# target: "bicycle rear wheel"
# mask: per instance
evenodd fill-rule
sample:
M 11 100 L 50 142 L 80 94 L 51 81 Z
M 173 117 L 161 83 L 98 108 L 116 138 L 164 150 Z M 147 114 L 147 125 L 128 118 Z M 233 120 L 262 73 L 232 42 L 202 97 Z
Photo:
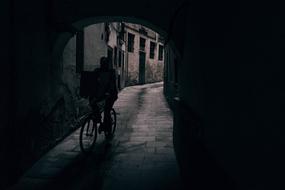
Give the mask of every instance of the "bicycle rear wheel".
M 113 138 L 116 128 L 116 125 L 117 119 L 116 113 L 113 107 L 110 112 L 111 118 L 111 126 L 109 130 L 105 130 L 105 137 L 110 139 Z
M 95 144 L 97 137 L 97 123 L 94 122 L 91 116 L 87 117 L 83 123 L 83 124 L 80 131 L 80 145 L 81 151 L 86 153 L 91 151 Z

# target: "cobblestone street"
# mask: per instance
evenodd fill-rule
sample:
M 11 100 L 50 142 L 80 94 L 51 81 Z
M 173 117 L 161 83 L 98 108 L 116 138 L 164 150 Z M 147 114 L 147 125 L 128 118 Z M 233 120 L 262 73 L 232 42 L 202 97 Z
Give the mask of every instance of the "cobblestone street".
M 179 173 L 173 148 L 172 137 L 172 114 L 163 95 L 163 83 L 156 83 L 145 85 L 128 87 L 121 91 L 118 100 L 114 106 L 118 114 L 117 118 L 117 128 L 115 136 L 110 147 L 105 143 L 104 136 L 100 134 L 93 152 L 87 156 L 81 153 L 79 146 L 79 130 L 75 131 L 56 147 L 49 152 L 30 169 L 13 189 L 82 189 L 100 189 L 104 190 L 123 189 L 145 189 L 149 190 L 154 189 L 173 189 L 181 189 Z

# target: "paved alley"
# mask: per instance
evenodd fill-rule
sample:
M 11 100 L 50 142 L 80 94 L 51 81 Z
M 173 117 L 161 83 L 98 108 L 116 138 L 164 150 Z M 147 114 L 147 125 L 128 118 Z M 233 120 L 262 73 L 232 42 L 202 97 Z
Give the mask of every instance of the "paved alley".
M 145 85 L 128 87 L 120 92 L 119 98 L 114 107 L 117 113 L 117 131 L 110 147 L 106 145 L 103 134 L 99 135 L 93 151 L 90 155 L 85 155 L 81 153 L 79 146 L 79 129 L 66 138 L 57 146 L 50 151 L 29 170 L 12 189 L 72 189 L 92 189 L 113 190 L 117 189 L 132 190 L 155 190 L 172 190 L 181 189 L 179 173 L 173 148 L 172 135 L 172 114 L 163 95 L 163 83 L 156 83 Z

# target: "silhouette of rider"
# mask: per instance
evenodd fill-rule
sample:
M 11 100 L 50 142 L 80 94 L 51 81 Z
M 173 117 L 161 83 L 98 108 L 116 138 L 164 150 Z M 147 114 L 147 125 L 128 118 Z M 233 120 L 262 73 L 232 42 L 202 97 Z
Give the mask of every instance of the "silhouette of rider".
M 104 115 L 104 119 L 103 124 L 104 125 L 99 127 L 99 133 L 104 130 L 110 130 L 111 124 L 111 117 L 110 112 L 114 104 L 118 97 L 118 93 L 116 85 L 116 77 L 115 70 L 110 68 L 110 60 L 106 57 L 101 57 L 100 62 L 100 68 L 96 68 L 94 71 L 94 87 L 91 91 L 91 95 L 89 97 L 89 101 L 95 115 L 98 120 L 95 122 L 100 122 L 101 118 L 101 115 L 100 110 L 98 106 L 98 102 L 105 100 Z

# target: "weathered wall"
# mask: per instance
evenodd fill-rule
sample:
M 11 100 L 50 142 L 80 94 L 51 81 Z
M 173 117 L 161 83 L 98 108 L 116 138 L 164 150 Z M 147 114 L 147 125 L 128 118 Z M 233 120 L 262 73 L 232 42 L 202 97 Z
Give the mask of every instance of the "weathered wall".
M 79 98 L 79 88 L 78 90 L 79 84 L 79 74 L 76 73 L 76 36 L 74 36 L 74 37 L 70 39 L 63 51 L 62 56 L 62 78 L 63 84 L 65 84 L 70 92 L 71 96 L 75 98 Z
M 146 83 L 149 83 L 158 82 L 163 80 L 163 73 L 164 63 L 163 61 L 159 61 L 147 60 L 146 63 L 146 71 L 145 69 L 146 75 Z
M 100 58 L 104 56 L 107 56 L 107 44 L 105 40 L 106 35 L 105 37 L 104 23 L 100 23 L 102 24 L 95 24 L 84 28 L 84 70 L 87 71 L 91 71 L 95 69 L 96 68 L 100 67 Z
M 27 2 L 18 2 L 13 4 L 13 8 L 9 9 L 13 15 L 11 25 L 10 35 L 12 49 L 10 51 L 12 59 L 2 62 L 11 66 L 13 69 L 9 83 L 10 88 L 3 90 L 11 94 L 11 100 L 5 100 L 11 109 L 8 117 L 10 121 L 4 127 L 4 135 L 0 144 L 5 144 L 4 153 L 1 153 L 1 178 L 0 188 L 16 179 L 15 177 L 22 173 L 46 148 L 52 146 L 49 139 L 57 140 L 57 134 L 61 132 L 60 124 L 65 123 L 66 115 L 65 103 L 69 103 L 65 96 L 65 88 L 61 84 L 59 76 L 52 75 L 56 73 L 51 66 L 51 36 L 48 32 L 50 31 L 49 24 L 46 19 L 45 2 L 36 0 L 34 6 L 27 6 Z
M 139 51 L 139 45 L 138 47 L 139 41 L 139 37 L 137 32 L 129 29 L 126 26 L 126 41 L 128 45 L 128 33 L 135 35 L 134 42 L 134 48 L 133 52 L 129 52 L 126 48 L 127 60 L 128 70 L 127 81 L 127 85 L 133 85 L 138 84 L 139 76 L 139 55 L 138 57 Z M 139 26 L 135 24 L 130 24 L 132 23 L 128 24 L 126 24 L 134 28 L 139 28 Z
M 73 116 L 69 117 L 69 122 L 72 121 L 80 116 L 88 110 L 89 109 L 85 107 L 88 103 L 89 102 L 81 97 L 80 96 L 80 73 L 76 73 L 76 36 L 73 36 L 68 42 L 65 47 L 63 51 L 61 60 L 60 64 L 62 65 L 62 83 L 65 87 L 66 88 L 69 95 L 70 100 L 69 105 L 65 105 L 72 111 L 72 115 Z M 72 127 L 74 123 L 70 123 L 70 126 L 66 126 L 68 127 Z
M 151 39 L 147 38 L 146 43 L 146 63 L 145 67 L 146 83 L 151 83 L 161 81 L 163 80 L 164 65 L 164 61 L 162 60 L 163 61 L 158 60 L 158 48 L 161 43 L 158 42 L 158 34 L 155 34 L 155 39 Z M 150 59 L 150 41 L 155 42 L 156 44 L 155 50 L 154 59 Z
M 119 37 L 119 33 L 121 30 L 121 25 L 122 23 L 117 22 L 113 22 L 111 23 L 110 24 L 110 38 L 108 44 L 109 46 L 113 48 L 114 52 L 114 61 L 113 63 L 115 68 L 117 72 L 117 87 L 121 89 L 125 86 L 125 73 L 126 65 L 125 52 L 126 50 L 125 39 L 121 39 L 121 42 Z M 115 58 L 115 46 L 117 49 L 117 55 Z M 121 58 L 119 55 L 121 51 Z M 121 63 L 121 65 L 119 65 L 119 60 Z
M 118 30 L 118 23 L 109 23 L 110 33 L 109 38 L 108 45 L 113 48 L 117 46 L 118 45 L 117 42 L 117 31 L 115 30 Z
M 212 179 L 204 188 L 207 189 L 216 183 L 221 184 L 229 183 L 222 188 L 227 189 L 233 188 L 232 181 L 236 189 L 281 189 L 285 187 L 280 180 L 284 166 L 284 156 L 280 151 L 284 145 L 284 128 L 279 128 L 284 125 L 281 108 L 284 103 L 284 75 L 281 70 L 284 55 L 280 53 L 284 39 L 279 35 L 285 31 L 280 25 L 284 20 L 284 15 L 280 15 L 279 5 L 271 3 L 246 3 L 246 6 L 240 2 L 240 6 L 230 2 L 212 3 L 208 1 L 209 7 L 203 3 L 197 2 L 187 8 L 188 16 L 184 47 L 183 58 L 180 64 L 179 73 L 180 100 L 182 104 L 177 103 L 176 127 L 180 130 L 176 140 L 180 143 L 175 150 L 188 149 L 188 151 L 182 151 L 179 157 L 185 168 L 193 171 L 191 177 L 195 180 L 200 175 L 200 180 L 196 180 L 198 188 L 206 178 Z M 204 163 L 216 163 L 216 167 L 210 167 Z M 182 138 L 183 134 L 193 134 Z M 233 180 L 228 179 L 228 174 Z M 217 176 L 221 176 L 219 181 Z M 207 162 L 203 162 L 206 158 Z
M 134 44 L 134 52 L 127 52 L 128 56 L 128 85 L 131 85 L 138 84 L 139 76 L 139 63 L 140 41 L 140 37 L 144 38 L 146 40 L 145 43 L 145 49 L 144 51 L 146 55 L 145 66 L 145 82 L 148 83 L 156 82 L 164 80 L 163 79 L 163 69 L 164 61 L 162 60 L 163 61 L 158 60 L 158 45 L 162 43 L 158 43 L 158 34 L 152 30 L 146 27 L 144 27 L 148 33 L 148 35 L 146 36 L 140 33 L 139 34 L 140 25 L 127 23 L 129 24 L 127 24 L 130 28 L 127 27 L 127 32 L 131 32 L 130 33 L 135 35 Z M 155 54 L 154 59 L 150 59 L 150 41 L 151 41 L 156 43 Z
M 134 43 L 134 51 L 132 52 L 128 52 L 128 50 L 126 51 L 127 55 L 128 74 L 127 77 L 127 85 L 133 85 L 138 84 L 139 78 L 139 55 L 138 57 L 139 51 L 139 45 L 138 47 L 139 41 L 139 37 L 135 32 L 131 31 L 129 31 L 133 34 L 135 34 Z

